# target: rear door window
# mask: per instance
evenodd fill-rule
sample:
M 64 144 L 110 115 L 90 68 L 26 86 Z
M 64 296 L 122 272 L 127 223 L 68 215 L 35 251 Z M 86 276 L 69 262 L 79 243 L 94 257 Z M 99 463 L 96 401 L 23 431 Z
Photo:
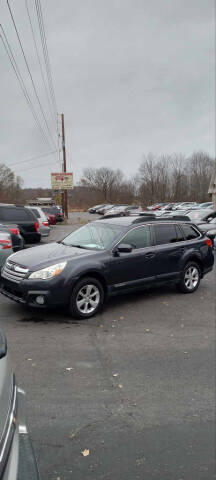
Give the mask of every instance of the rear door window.
M 184 241 L 185 239 L 184 234 L 182 230 L 179 226 L 176 226 L 177 233 L 178 239 L 178 241 Z
M 191 225 L 182 225 L 183 231 L 184 231 L 185 239 L 188 240 L 192 240 L 198 238 L 200 235 L 198 231 L 194 229 Z
M 156 245 L 161 245 L 165 244 L 174 243 L 178 241 L 177 231 L 176 230 L 175 225 L 166 225 L 160 224 L 162 225 L 154 225 L 154 228 Z
M 135 249 L 138 249 L 148 247 L 151 245 L 151 240 L 150 227 L 148 225 L 141 227 L 136 227 L 138 228 L 132 230 L 124 237 L 120 243 L 128 244 L 132 246 L 134 250 Z

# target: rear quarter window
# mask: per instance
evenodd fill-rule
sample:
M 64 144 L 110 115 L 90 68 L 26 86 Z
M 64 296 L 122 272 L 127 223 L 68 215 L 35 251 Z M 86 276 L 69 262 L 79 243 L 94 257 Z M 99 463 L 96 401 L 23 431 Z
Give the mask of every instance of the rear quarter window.
M 0 219 L 2 219 L 4 221 L 11 221 L 15 222 L 22 221 L 28 221 L 35 220 L 35 216 L 29 211 L 27 209 L 21 208 L 11 207 L 3 208 L 5 207 L 0 207 Z
M 185 239 L 188 240 L 192 240 L 197 238 L 201 235 L 200 234 L 193 226 L 189 225 L 182 225 L 183 231 L 184 231 Z
M 36 208 L 32 208 L 31 207 L 30 212 L 34 213 L 32 214 L 34 215 L 38 218 L 42 217 L 41 216 L 39 210 L 35 209 Z

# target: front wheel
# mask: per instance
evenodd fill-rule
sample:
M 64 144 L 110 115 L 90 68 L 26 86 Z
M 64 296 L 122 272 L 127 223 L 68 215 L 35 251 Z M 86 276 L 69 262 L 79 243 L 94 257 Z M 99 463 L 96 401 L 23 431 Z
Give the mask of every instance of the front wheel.
M 104 290 L 102 285 L 99 280 L 89 277 L 85 277 L 76 284 L 74 288 L 71 296 L 70 305 L 70 312 L 73 317 L 78 318 L 88 318 L 94 315 L 102 308 L 104 301 Z
M 185 266 L 181 281 L 178 285 L 178 288 L 181 292 L 186 293 L 192 293 L 197 290 L 199 286 L 201 278 L 201 271 L 199 265 L 194 262 L 190 262 Z

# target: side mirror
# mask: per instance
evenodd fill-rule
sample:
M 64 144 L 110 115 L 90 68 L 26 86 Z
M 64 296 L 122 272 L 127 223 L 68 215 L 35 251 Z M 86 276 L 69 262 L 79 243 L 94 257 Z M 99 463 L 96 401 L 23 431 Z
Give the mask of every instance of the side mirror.
M 131 245 L 127 244 L 122 244 L 124 243 L 120 244 L 113 250 L 113 253 L 118 255 L 118 253 L 130 253 L 132 250 L 133 249 Z

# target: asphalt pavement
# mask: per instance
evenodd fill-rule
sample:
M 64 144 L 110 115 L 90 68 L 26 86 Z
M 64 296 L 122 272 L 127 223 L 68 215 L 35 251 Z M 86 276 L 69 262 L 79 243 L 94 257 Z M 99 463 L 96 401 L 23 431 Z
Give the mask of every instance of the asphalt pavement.
M 198 291 L 190 295 L 179 294 L 174 287 L 159 288 L 117 297 L 107 302 L 102 313 L 86 321 L 72 320 L 66 311 L 46 312 L 29 310 L 0 296 L 1 325 L 6 332 L 13 365 L 19 385 L 26 390 L 28 424 L 37 457 L 42 480 L 204 480 L 216 478 L 215 467 L 215 272 L 211 272 L 202 282 Z M 87 214 L 73 214 L 70 219 L 71 225 L 58 225 L 52 229 L 49 241 L 58 240 L 90 218 Z

